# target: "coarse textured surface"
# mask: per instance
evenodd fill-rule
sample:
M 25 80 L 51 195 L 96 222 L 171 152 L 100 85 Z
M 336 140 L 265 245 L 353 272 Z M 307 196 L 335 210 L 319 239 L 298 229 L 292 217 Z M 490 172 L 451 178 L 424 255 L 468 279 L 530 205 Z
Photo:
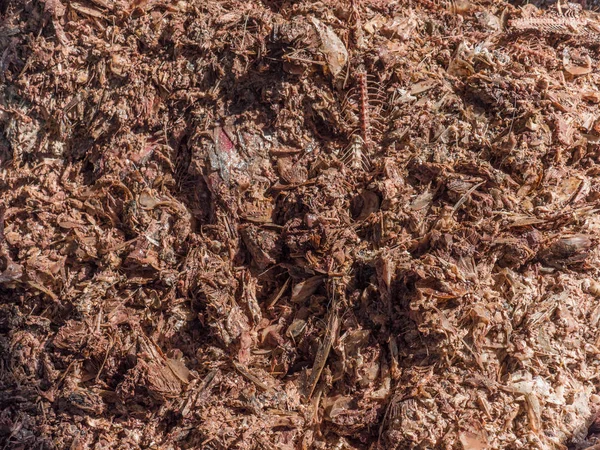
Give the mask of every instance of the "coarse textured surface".
M 77 2 L 8 0 L 0 3 L 0 354 L 0 448 L 23 449 L 345 449 L 584 449 L 597 444 L 600 364 L 600 252 L 600 109 L 599 72 L 600 22 L 595 12 L 571 3 L 519 7 L 497 0 L 336 1 L 84 0 Z

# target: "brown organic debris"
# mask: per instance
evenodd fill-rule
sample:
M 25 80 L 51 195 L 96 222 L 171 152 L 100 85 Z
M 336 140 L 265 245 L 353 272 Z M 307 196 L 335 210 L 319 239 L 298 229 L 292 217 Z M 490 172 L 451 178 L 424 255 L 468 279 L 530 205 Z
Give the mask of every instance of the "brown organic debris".
M 600 93 L 600 17 L 592 3 L 475 1 L 298 0 L 293 2 L 210 0 L 79 0 L 4 1 L 0 8 L 0 449 L 499 449 L 579 450 L 600 448 Z

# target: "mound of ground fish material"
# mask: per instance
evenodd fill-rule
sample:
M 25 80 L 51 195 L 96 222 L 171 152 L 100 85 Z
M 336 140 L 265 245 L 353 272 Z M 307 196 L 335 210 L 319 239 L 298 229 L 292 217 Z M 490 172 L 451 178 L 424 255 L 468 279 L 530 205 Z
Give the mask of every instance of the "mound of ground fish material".
M 7 0 L 0 3 L 0 447 L 6 449 L 595 449 L 600 448 L 600 277 L 600 17 L 589 4 L 560 3 L 519 5 L 498 0 L 289 0 Z

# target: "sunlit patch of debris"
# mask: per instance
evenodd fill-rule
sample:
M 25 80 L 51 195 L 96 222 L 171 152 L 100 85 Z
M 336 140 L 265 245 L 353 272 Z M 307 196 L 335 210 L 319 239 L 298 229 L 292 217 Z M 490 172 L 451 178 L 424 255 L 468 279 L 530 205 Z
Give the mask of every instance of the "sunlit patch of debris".
M 541 8 L 499 1 L 373 0 L 272 2 L 104 0 L 24 2 L 9 0 L 0 6 L 0 244 L 0 448 L 408 449 L 586 449 L 600 446 L 599 348 L 600 110 L 599 78 L 600 20 L 589 5 L 561 2 Z

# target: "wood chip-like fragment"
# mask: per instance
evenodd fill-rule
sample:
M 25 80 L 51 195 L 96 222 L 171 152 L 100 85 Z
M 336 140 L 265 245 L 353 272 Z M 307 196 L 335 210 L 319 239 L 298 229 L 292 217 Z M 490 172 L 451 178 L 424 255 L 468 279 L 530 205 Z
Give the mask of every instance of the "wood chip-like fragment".
M 311 398 L 326 363 L 334 341 L 336 340 L 339 326 L 339 318 L 335 312 L 330 312 L 329 320 L 324 338 L 320 345 L 316 354 L 311 373 L 307 384 L 306 393 L 306 397 L 310 399 Z
M 267 385 L 256 376 L 249 371 L 245 366 L 233 360 L 233 365 L 240 374 L 253 383 L 258 387 L 265 391 L 267 391 L 271 388 Z

